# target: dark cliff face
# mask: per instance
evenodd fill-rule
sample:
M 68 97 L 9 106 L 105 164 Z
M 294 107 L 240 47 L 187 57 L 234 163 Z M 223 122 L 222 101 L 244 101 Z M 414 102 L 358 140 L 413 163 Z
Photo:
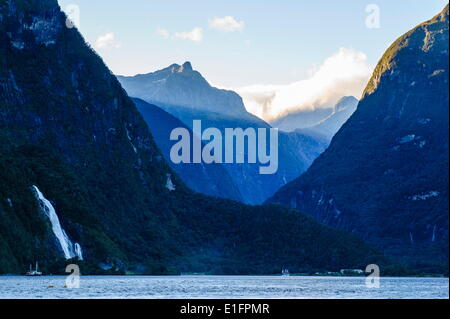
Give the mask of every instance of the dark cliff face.
M 141 253 L 135 241 L 144 240 L 151 246 L 161 246 L 162 240 L 157 236 L 165 227 L 158 218 L 171 218 L 160 212 L 159 201 L 171 196 L 165 188 L 167 177 L 171 172 L 156 147 L 144 121 L 115 78 L 96 54 L 87 47 L 77 30 L 66 28 L 66 18 L 60 11 L 56 1 L 0 1 L 0 39 L 0 133 L 6 154 L 30 172 L 21 172 L 25 180 L 21 187 L 36 185 L 54 201 L 63 221 L 72 237 L 79 238 L 87 249 L 87 253 L 102 258 L 124 258 L 124 251 L 129 251 L 132 258 L 137 258 Z M 54 172 L 61 162 L 66 167 L 59 172 Z M 63 185 L 66 174 L 74 177 Z M 6 194 L 13 189 L 12 185 L 6 185 Z M 18 196 L 29 190 L 25 188 L 15 194 Z M 153 231 L 153 225 L 162 225 Z M 183 190 L 183 185 L 177 185 L 179 190 Z M 15 202 L 20 202 L 21 198 L 15 198 Z
M 230 201 L 202 196 L 187 189 L 169 167 L 154 142 L 147 125 L 133 103 L 101 60 L 86 44 L 77 30 L 67 28 L 64 14 L 59 9 L 56 0 L 0 0 L 0 273 L 19 273 L 36 260 L 45 272 L 63 272 L 61 252 L 56 249 L 55 239 L 32 191 L 32 185 L 36 185 L 54 207 L 68 236 L 82 246 L 87 269 L 84 273 L 97 271 L 100 265 L 142 273 L 159 274 L 186 272 L 200 272 L 226 274 L 276 273 L 284 266 L 296 271 L 363 267 L 370 263 L 383 261 L 375 251 L 351 236 L 322 226 L 306 217 L 284 208 L 274 206 L 252 207 Z
M 313 216 L 320 221 L 355 233 L 399 259 L 425 269 L 444 269 L 448 263 L 448 105 L 449 101 L 448 90 L 448 5 L 442 13 L 412 30 L 397 40 L 387 51 L 379 63 L 359 105 L 357 111 L 336 135 L 329 148 L 312 166 L 305 174 L 279 191 L 270 201 L 290 205 Z

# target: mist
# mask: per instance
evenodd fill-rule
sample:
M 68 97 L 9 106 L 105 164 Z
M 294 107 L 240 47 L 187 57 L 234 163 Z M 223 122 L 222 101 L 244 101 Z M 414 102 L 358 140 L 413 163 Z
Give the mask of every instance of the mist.
M 337 52 L 328 58 L 317 68 L 310 71 L 311 76 L 307 79 L 298 81 L 287 85 L 255 85 L 234 89 L 243 98 L 247 111 L 269 122 L 273 121 L 290 113 L 302 111 L 313 111 L 318 108 L 327 108 L 332 107 L 336 104 L 338 100 L 344 96 L 353 96 L 360 98 L 365 87 L 370 78 L 373 70 L 373 66 L 369 65 L 365 54 L 352 49 L 344 48 L 340 48 Z

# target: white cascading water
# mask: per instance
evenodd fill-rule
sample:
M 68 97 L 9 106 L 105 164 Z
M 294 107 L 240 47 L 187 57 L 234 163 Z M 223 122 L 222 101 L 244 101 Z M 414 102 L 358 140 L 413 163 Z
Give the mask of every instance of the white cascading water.
M 79 260 L 83 260 L 83 257 L 81 245 L 79 243 L 75 243 L 74 247 L 75 251 L 75 255 L 78 256 Z
M 70 259 L 76 257 L 80 258 L 78 259 L 83 261 L 81 246 L 77 243 L 73 244 L 61 226 L 59 219 L 53 206 L 44 196 L 37 186 L 33 186 L 38 198 L 41 207 L 49 219 L 51 223 L 53 232 L 59 243 L 66 259 Z

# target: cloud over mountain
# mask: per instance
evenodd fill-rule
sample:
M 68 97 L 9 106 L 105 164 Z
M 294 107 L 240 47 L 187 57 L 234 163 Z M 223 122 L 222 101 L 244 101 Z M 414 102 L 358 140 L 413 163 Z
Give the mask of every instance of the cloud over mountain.
M 235 89 L 243 98 L 248 111 L 268 121 L 279 118 L 291 112 L 306 110 L 315 110 L 316 108 L 327 107 L 335 105 L 342 96 L 355 96 L 359 98 L 370 77 L 373 67 L 368 64 L 367 57 L 364 53 L 352 49 L 344 48 L 340 48 L 337 52 L 325 60 L 320 67 L 315 70 L 311 70 L 311 76 L 307 79 L 284 85 L 254 85 Z

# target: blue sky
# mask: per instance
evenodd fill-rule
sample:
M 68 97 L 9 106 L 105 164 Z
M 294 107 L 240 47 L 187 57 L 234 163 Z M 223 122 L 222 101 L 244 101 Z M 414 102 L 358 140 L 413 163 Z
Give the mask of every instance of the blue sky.
M 339 52 L 340 48 L 346 48 L 365 55 L 365 63 L 373 67 L 390 44 L 401 35 L 413 27 L 437 14 L 449 2 L 441 0 L 342 0 L 338 1 L 324 0 L 305 1 L 301 0 L 270 1 L 252 0 L 134 0 L 130 1 L 90 0 L 58 0 L 63 9 L 70 4 L 76 4 L 80 10 L 80 30 L 89 43 L 93 45 L 114 73 L 122 75 L 131 75 L 151 72 L 174 63 L 182 63 L 188 59 L 212 84 L 223 87 L 238 88 L 257 84 L 284 85 L 307 79 L 330 57 Z M 380 28 L 366 28 L 367 13 L 365 8 L 370 4 L 376 4 L 380 11 Z
M 370 1 L 348 0 L 335 1 L 327 0 L 301 1 L 211 0 L 178 1 L 174 0 L 134 0 L 130 1 L 88 0 L 58 0 L 63 8 L 70 4 L 77 4 L 80 9 L 80 30 L 89 42 L 94 44 L 97 38 L 107 33 L 113 33 L 121 47 L 110 49 L 98 49 L 100 53 L 114 72 L 128 75 L 148 72 L 171 64 L 189 60 L 213 82 L 228 86 L 238 86 L 258 83 L 262 84 L 287 83 L 305 76 L 310 68 L 321 63 L 341 47 L 353 48 L 367 54 L 369 62 L 376 63 L 389 44 L 399 36 L 421 22 L 431 17 L 443 8 L 448 1 L 436 0 L 374 0 Z M 246 23 L 242 31 L 222 32 L 209 28 L 208 22 L 215 17 L 231 16 Z M 203 28 L 203 39 L 201 43 L 179 39 L 167 39 L 157 34 L 158 27 L 173 32 L 190 31 L 197 27 Z M 376 3 L 380 9 L 380 29 L 368 29 L 365 25 L 366 5 Z

